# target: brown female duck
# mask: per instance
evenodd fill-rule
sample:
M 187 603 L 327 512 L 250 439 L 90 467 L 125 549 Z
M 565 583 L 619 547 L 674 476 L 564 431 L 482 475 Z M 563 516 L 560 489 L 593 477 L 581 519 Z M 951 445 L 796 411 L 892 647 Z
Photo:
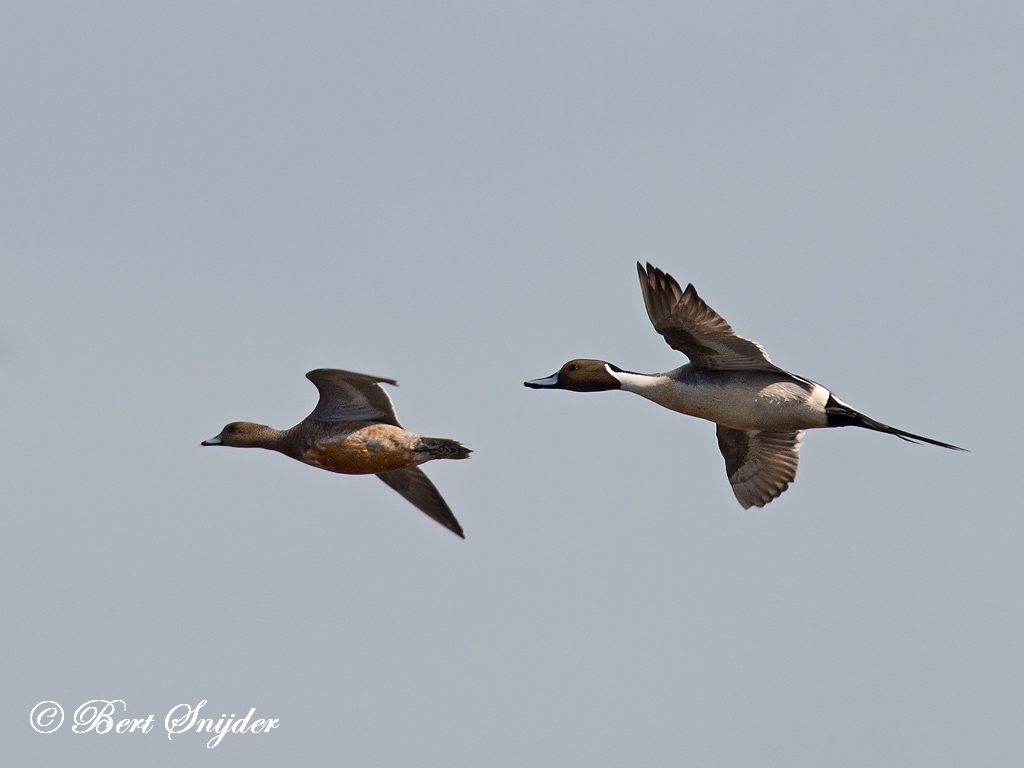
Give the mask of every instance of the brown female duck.
M 287 430 L 278 430 L 265 425 L 248 422 L 231 422 L 215 437 L 201 443 L 205 446 L 256 447 L 277 451 L 311 466 L 342 474 L 374 474 L 431 518 L 463 538 L 463 530 L 443 498 L 418 465 L 434 459 L 465 459 L 472 452 L 455 440 L 421 436 L 403 429 L 397 420 L 391 400 L 380 384 L 398 385 L 394 380 L 334 369 L 316 369 L 305 375 L 317 387 L 320 396 L 317 406 L 303 421 Z

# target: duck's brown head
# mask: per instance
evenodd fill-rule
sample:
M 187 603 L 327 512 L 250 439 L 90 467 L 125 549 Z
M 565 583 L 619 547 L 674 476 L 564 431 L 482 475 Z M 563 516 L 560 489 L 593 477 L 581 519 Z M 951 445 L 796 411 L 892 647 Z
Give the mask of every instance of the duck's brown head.
M 280 432 L 268 426 L 249 422 L 232 422 L 225 426 L 218 435 L 208 440 L 202 441 L 201 446 L 255 447 L 265 447 L 279 438 Z
M 622 370 L 604 361 L 589 359 L 575 359 L 564 364 L 559 371 L 549 377 L 523 382 L 526 387 L 541 389 L 562 389 L 579 392 L 591 392 L 621 389 L 621 382 L 611 374 Z

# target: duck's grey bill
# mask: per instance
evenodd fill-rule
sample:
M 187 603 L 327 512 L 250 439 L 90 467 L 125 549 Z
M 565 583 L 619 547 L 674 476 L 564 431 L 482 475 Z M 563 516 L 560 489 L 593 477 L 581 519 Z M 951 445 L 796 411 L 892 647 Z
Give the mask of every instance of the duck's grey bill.
M 223 443 L 222 439 L 220 435 L 204 441 L 200 444 L 203 446 L 213 446 L 220 445 Z
M 553 388 L 558 386 L 558 374 L 557 372 L 547 377 L 524 382 L 524 386 L 531 388 Z

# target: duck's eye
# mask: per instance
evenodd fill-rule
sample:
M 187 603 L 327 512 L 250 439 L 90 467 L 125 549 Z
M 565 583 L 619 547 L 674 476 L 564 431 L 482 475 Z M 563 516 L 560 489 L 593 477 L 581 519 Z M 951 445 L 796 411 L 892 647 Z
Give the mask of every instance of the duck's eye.
M 227 427 L 225 431 L 229 433 L 233 433 L 237 432 L 237 427 L 233 425 L 231 425 Z
M 571 364 L 568 368 L 569 371 L 573 371 L 577 370 L 578 366 L 577 364 Z

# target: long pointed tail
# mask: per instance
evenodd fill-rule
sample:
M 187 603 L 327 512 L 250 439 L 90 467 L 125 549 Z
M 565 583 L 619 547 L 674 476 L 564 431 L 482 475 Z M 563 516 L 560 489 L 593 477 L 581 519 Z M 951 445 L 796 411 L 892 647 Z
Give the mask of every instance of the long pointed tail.
M 966 449 L 898 429 L 877 421 L 857 411 L 836 398 L 830 393 L 825 409 L 829 427 L 856 426 L 894 435 L 908 442 L 925 443 L 953 450 L 966 451 Z

